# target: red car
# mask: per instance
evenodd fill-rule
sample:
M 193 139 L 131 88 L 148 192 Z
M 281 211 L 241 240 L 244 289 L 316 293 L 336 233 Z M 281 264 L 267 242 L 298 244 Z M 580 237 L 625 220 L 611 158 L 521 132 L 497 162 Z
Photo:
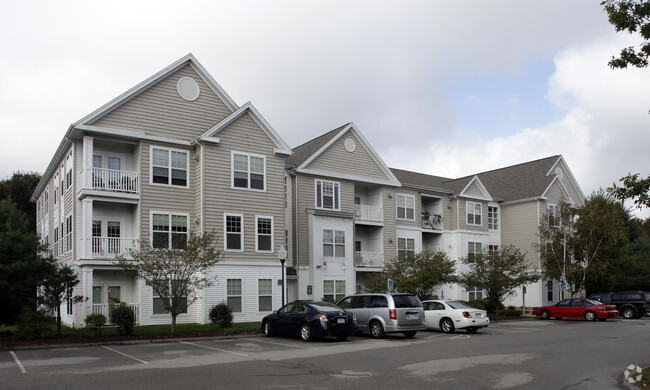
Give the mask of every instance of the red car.
M 604 304 L 598 301 L 584 298 L 572 298 L 562 300 L 554 305 L 535 308 L 532 315 L 538 316 L 543 320 L 547 320 L 554 316 L 556 319 L 567 318 L 584 318 L 589 321 L 599 320 L 604 321 L 609 318 L 618 316 L 619 313 L 615 305 L 610 305 Z

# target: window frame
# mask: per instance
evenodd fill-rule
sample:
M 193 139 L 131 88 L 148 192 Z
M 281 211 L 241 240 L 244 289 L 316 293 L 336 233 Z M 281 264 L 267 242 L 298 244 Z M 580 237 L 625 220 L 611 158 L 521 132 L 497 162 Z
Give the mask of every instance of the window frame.
M 327 258 L 345 258 L 346 246 L 346 234 L 345 230 L 329 229 L 322 229 L 322 257 Z M 330 256 L 325 254 L 325 245 L 331 245 L 332 249 L 332 255 Z M 326 242 L 325 231 L 332 232 L 332 242 Z M 342 247 L 343 254 L 339 256 L 337 253 L 337 249 Z M 343 242 L 337 242 L 337 237 L 343 236 Z
M 488 229 L 493 230 L 498 230 L 499 228 L 499 207 L 495 206 L 489 206 L 488 204 Z
M 188 242 L 190 235 L 189 227 L 190 221 L 190 213 L 181 213 L 165 211 L 155 211 L 151 210 L 150 213 L 150 217 L 149 226 L 150 230 L 149 234 L 150 238 L 150 244 L 153 249 L 154 247 L 154 233 L 160 233 L 165 232 L 160 230 L 154 232 L 154 215 L 166 215 L 168 218 L 168 224 L 169 230 L 167 231 L 168 239 L 167 246 L 158 249 L 184 249 L 182 248 L 173 248 L 173 238 L 174 234 L 184 234 L 186 243 Z M 186 232 L 173 232 L 172 217 L 185 217 L 186 221 Z
M 404 220 L 415 221 L 415 195 L 401 194 L 397 193 L 395 201 L 396 207 L 396 219 L 400 220 Z M 400 207 L 400 198 L 404 198 L 404 216 L 400 218 L 400 211 L 399 213 Z M 407 199 L 411 199 L 413 207 L 409 209 Z M 413 214 L 412 218 L 409 218 L 408 210 L 412 210 L 412 214 Z
M 272 216 L 256 215 L 255 220 L 255 237 L 256 253 L 274 253 L 274 217 Z M 260 234 L 260 220 L 270 220 L 270 234 Z M 267 235 L 270 239 L 270 249 L 260 249 L 260 237 L 266 237 Z
M 151 145 L 150 148 L 149 164 L 150 162 L 149 173 L 149 184 L 159 186 L 181 188 L 190 188 L 190 164 L 189 160 L 190 156 L 190 152 L 186 150 L 170 148 L 161 146 Z M 154 167 L 154 150 L 159 150 L 167 152 L 168 166 L 156 165 Z M 167 169 L 167 183 L 154 182 L 154 169 L 155 167 Z M 185 155 L 185 167 L 184 169 L 172 166 L 172 153 L 180 153 Z M 173 170 L 185 170 L 185 179 L 186 183 L 185 185 L 173 184 Z
M 162 300 L 153 287 L 151 285 L 152 291 L 152 315 L 156 316 L 163 315 L 170 315 L 170 313 L 163 308 L 163 312 L 156 312 L 157 305 L 155 303 L 157 299 Z M 156 280 L 155 283 L 159 283 L 164 282 L 168 284 L 168 288 L 171 293 L 173 279 L 162 279 L 160 280 Z M 188 297 L 187 296 L 179 298 L 185 299 L 185 309 L 179 314 L 188 314 L 189 310 L 187 302 Z
M 469 263 L 474 263 L 475 261 L 475 256 L 477 255 L 481 255 L 482 253 L 483 247 L 483 243 L 481 242 L 468 241 L 468 245 L 467 258 Z M 473 250 L 470 249 L 470 247 L 473 247 Z M 477 247 L 478 244 L 478 249 Z
M 326 300 L 330 297 L 335 303 L 341 299 L 345 298 L 346 294 L 346 288 L 347 284 L 345 279 L 324 279 L 322 283 L 323 289 L 323 299 Z M 326 283 L 328 286 L 331 282 L 331 292 L 330 289 L 326 287 Z
M 483 204 L 479 202 L 470 201 L 466 201 L 466 224 L 472 226 L 483 226 L 482 221 L 482 208 Z M 477 205 L 479 209 L 477 214 L 476 209 Z M 470 214 L 470 208 L 474 211 Z M 472 220 L 470 223 L 470 216 L 472 216 Z M 478 218 L 478 224 L 477 221 L 477 216 Z
M 228 278 L 226 281 L 226 302 L 228 306 L 232 309 L 233 313 L 239 313 L 243 312 L 243 282 L 241 278 Z M 230 298 L 239 299 L 239 310 L 235 310 L 230 304 Z M 238 286 L 232 286 L 231 287 L 231 282 L 236 282 L 234 281 L 238 281 Z M 233 289 L 240 294 L 233 294 L 229 293 L 234 290 Z M 238 291 L 237 291 L 237 287 L 238 287 Z
M 560 206 L 556 204 L 552 203 L 548 203 L 550 204 L 547 204 L 547 212 L 549 219 L 549 225 L 552 227 L 559 228 L 562 226 L 562 222 L 560 212 Z M 553 218 L 552 220 L 550 219 Z
M 63 253 L 71 253 L 73 249 L 73 236 L 72 238 L 73 230 L 73 223 L 72 214 L 69 214 L 65 219 L 65 252 Z
M 244 220 L 244 215 L 236 213 L 224 213 L 223 227 L 224 235 L 224 251 L 231 252 L 236 252 L 240 253 L 244 252 L 244 235 L 245 231 Z M 238 233 L 240 237 L 240 249 L 232 249 L 228 248 L 228 234 L 236 234 L 228 232 L 228 217 L 238 217 L 240 222 L 240 232 Z
M 478 300 L 483 299 L 484 291 L 485 290 L 479 289 L 476 285 L 472 287 L 467 289 L 468 297 L 468 301 Z M 472 295 L 474 295 L 474 299 L 471 299 Z M 477 296 L 480 295 L 480 298 Z
M 415 240 L 414 238 L 404 237 L 398 237 L 397 240 L 397 255 L 398 259 L 405 258 L 410 252 L 414 257 L 416 252 L 415 247 Z M 403 242 L 406 244 L 404 248 L 400 249 L 401 246 L 400 243 Z M 409 247 L 409 242 L 412 242 L 412 251 Z
M 273 279 L 258 279 L 258 312 L 273 312 Z M 271 301 L 268 304 L 269 310 L 262 310 L 263 303 L 262 305 L 262 299 L 269 300 Z M 262 282 L 268 282 L 268 286 L 269 290 L 263 289 Z
M 317 209 L 339 211 L 341 210 L 341 187 L 340 182 L 336 181 L 321 179 L 315 179 L 314 183 L 315 197 L 315 205 Z M 325 201 L 324 188 L 325 188 L 324 184 L 331 184 L 332 188 L 332 207 L 324 207 Z
M 257 154 L 235 151 L 231 151 L 231 189 L 246 190 L 260 192 L 267 192 L 267 167 L 266 156 Z M 252 188 L 252 174 L 261 174 L 256 172 L 252 172 L 251 167 L 251 158 L 257 158 L 261 159 L 263 163 L 262 182 L 263 188 Z M 247 159 L 247 166 L 246 171 L 235 169 L 235 156 L 245 156 Z M 246 187 L 235 185 L 235 172 L 246 172 L 246 179 L 247 183 Z

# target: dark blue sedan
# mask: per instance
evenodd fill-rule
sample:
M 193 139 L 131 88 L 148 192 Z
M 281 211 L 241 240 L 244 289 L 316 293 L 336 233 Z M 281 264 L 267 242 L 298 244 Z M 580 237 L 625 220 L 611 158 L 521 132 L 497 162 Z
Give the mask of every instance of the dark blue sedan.
M 357 329 L 357 321 L 355 315 L 331 303 L 319 301 L 295 301 L 285 305 L 273 313 L 263 318 L 262 325 L 262 332 L 269 337 L 275 334 L 298 335 L 304 341 L 309 341 L 316 337 L 335 336 L 340 340 L 345 340 L 351 334 L 355 333 Z

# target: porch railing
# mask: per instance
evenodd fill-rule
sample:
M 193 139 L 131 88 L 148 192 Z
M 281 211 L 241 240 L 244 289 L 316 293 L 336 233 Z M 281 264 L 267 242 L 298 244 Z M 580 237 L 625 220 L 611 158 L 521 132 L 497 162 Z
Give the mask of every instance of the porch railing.
M 442 217 L 441 215 L 433 215 L 428 218 L 422 218 L 422 228 L 427 229 L 438 230 L 442 230 L 443 228 Z
M 384 264 L 384 254 L 381 252 L 366 252 L 357 251 L 355 254 L 355 267 L 376 268 L 382 268 Z
M 92 304 L 92 314 L 103 314 L 106 318 L 108 324 L 112 324 L 112 320 L 110 317 L 111 313 L 110 312 L 109 303 L 103 304 Z M 126 306 L 132 310 L 134 314 L 135 323 L 139 325 L 138 312 L 138 303 L 126 303 Z M 114 307 L 117 307 L 121 304 L 117 303 Z
M 91 248 L 91 253 L 93 258 L 114 258 L 118 255 L 123 255 L 127 254 L 129 249 L 137 249 L 138 240 L 133 238 L 98 237 L 97 237 L 88 238 Z
M 137 172 L 117 170 L 102 168 L 92 168 L 92 188 L 98 190 L 138 194 L 138 185 L 139 173 Z
M 377 206 L 359 205 L 355 205 L 355 220 L 378 222 L 383 222 L 383 208 Z

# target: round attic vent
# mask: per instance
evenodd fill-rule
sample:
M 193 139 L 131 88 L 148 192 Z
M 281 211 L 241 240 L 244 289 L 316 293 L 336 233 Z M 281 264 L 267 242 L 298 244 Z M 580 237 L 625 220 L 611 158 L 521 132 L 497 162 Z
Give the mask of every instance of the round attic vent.
M 177 85 L 177 90 L 179 95 L 184 99 L 188 101 L 194 101 L 199 97 L 200 93 L 200 89 L 198 83 L 193 79 L 189 77 L 183 77 L 178 80 Z
M 354 152 L 356 145 L 355 141 L 351 138 L 347 138 L 344 143 L 345 149 L 349 152 Z
M 556 167 L 555 174 L 560 178 L 558 179 L 563 179 L 563 173 L 562 169 L 558 167 L 557 169 Z

